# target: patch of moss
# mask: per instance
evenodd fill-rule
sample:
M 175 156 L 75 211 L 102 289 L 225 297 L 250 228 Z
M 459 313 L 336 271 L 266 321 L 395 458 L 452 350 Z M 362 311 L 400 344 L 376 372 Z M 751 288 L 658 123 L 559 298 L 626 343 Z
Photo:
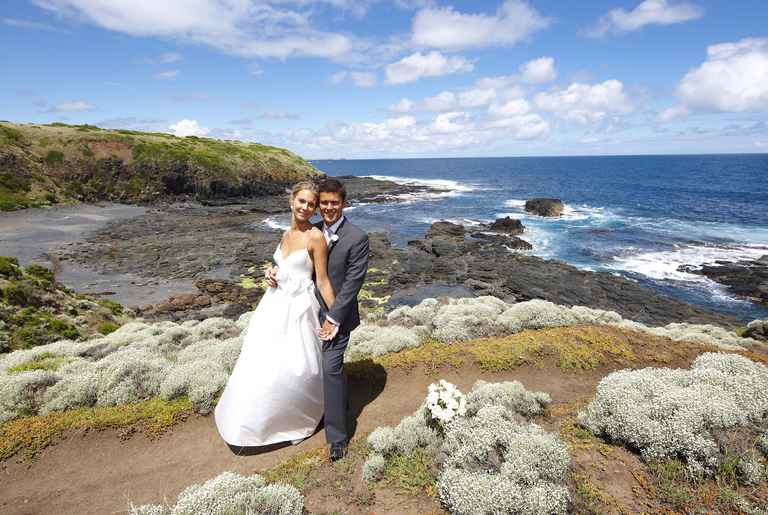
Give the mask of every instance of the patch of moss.
M 422 365 L 428 370 L 436 371 L 445 366 L 460 367 L 468 361 L 485 370 L 494 371 L 511 370 L 525 364 L 541 365 L 551 363 L 566 371 L 588 370 L 607 365 L 625 367 L 639 362 L 666 363 L 678 355 L 687 352 L 685 342 L 670 345 L 668 339 L 608 326 L 572 326 L 537 330 L 528 330 L 506 337 L 487 338 L 449 344 L 433 341 L 429 341 L 418 347 L 374 358 L 375 362 L 387 367 L 400 367 L 409 368 Z
M 16 258 L 4 256 L 0 256 L 0 276 L 1 276 L 7 279 L 19 279 L 22 275 L 22 271 Z
M 2 124 L 0 124 L 0 143 L 5 144 L 17 145 L 17 146 L 21 145 L 25 143 L 24 135 L 21 131 L 12 127 Z
M 72 410 L 16 419 L 0 425 L 0 460 L 5 460 L 23 450 L 29 456 L 33 456 L 53 442 L 56 437 L 60 437 L 68 430 L 100 430 L 110 428 L 123 428 L 138 425 L 141 430 L 151 437 L 158 436 L 172 426 L 188 417 L 192 412 L 192 406 L 188 398 L 183 397 L 169 402 L 158 398 L 136 403 L 110 407 L 81 408 Z
M 434 457 L 422 448 L 416 448 L 410 455 L 398 455 L 387 461 L 387 466 L 385 472 L 385 477 L 388 483 L 400 491 L 410 495 L 425 494 L 433 498 L 436 494 L 437 470 Z
M 98 332 L 103 335 L 108 335 L 115 331 L 119 328 L 119 325 L 112 322 L 104 322 L 98 325 Z
M 119 303 L 111 300 L 105 299 L 97 300 L 97 303 L 102 306 L 107 308 L 111 311 L 113 315 L 118 316 L 122 315 L 124 312 L 124 307 Z
M 46 155 L 44 159 L 47 164 L 59 164 L 63 163 L 64 159 L 64 155 L 62 151 L 56 150 L 50 150 Z
M 3 299 L 6 303 L 17 306 L 24 307 L 30 306 L 39 307 L 42 303 L 39 293 L 35 288 L 30 285 L 28 281 L 13 281 L 3 289 Z
M 54 280 L 54 275 L 52 271 L 45 267 L 41 265 L 32 263 L 24 269 L 26 273 L 45 283 L 51 284 Z
M 60 356 L 56 356 L 50 353 L 42 353 L 33 360 L 8 369 L 8 372 L 12 374 L 33 370 L 42 370 L 55 371 L 63 364 L 70 360 L 71 358 Z
M 63 339 L 76 340 L 81 336 L 79 331 L 74 325 L 59 319 L 48 313 L 35 312 L 37 313 L 22 315 L 20 318 L 20 324 L 12 330 L 9 342 L 11 349 L 26 349 L 54 342 Z

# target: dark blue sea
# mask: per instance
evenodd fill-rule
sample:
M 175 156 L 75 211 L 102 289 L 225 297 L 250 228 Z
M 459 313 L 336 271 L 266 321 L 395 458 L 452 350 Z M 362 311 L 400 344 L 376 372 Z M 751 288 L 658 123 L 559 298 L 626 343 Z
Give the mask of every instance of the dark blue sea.
M 398 199 L 386 204 L 355 205 L 348 215 L 369 231 L 385 231 L 397 246 L 424 235 L 431 223 L 440 219 L 468 225 L 485 223 L 506 215 L 521 219 L 527 229 L 523 237 L 534 245 L 533 255 L 561 260 L 583 269 L 617 273 L 687 302 L 735 315 L 745 320 L 768 316 L 768 310 L 753 303 L 733 298 L 724 288 L 699 275 L 678 271 L 679 265 L 699 265 L 720 260 L 756 259 L 768 253 L 768 154 L 751 155 L 477 158 L 373 160 L 314 160 L 313 165 L 330 175 L 360 175 L 381 177 L 401 182 L 414 182 L 452 190 L 445 194 L 437 193 Z M 542 218 L 523 212 L 524 200 L 534 197 L 560 197 L 566 204 L 566 214 L 560 219 Z

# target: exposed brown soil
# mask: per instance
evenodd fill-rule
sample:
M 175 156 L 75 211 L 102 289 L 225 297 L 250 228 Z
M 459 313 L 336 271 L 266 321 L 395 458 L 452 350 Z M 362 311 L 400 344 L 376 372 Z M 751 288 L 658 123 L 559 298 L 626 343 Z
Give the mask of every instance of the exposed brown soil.
M 32 462 L 25 462 L 18 456 L 0 464 L 0 512 L 10 514 L 67 513 L 125 513 L 131 503 L 137 505 L 167 501 L 172 504 L 183 489 L 193 483 L 202 483 L 225 471 L 234 471 L 243 474 L 263 473 L 296 455 L 325 447 L 324 432 L 320 431 L 299 445 L 276 448 L 263 452 L 231 450 L 219 436 L 212 416 L 193 416 L 158 439 L 151 440 L 140 434 L 125 439 L 125 429 L 68 435 L 58 444 L 46 449 Z M 369 361 L 351 377 L 352 413 L 357 419 L 356 438 L 359 443 L 370 431 L 381 425 L 395 425 L 419 406 L 429 384 L 442 377 L 467 392 L 478 378 L 490 381 L 519 380 L 530 390 L 547 391 L 554 399 L 548 415 L 536 421 L 549 430 L 558 431 L 571 447 L 573 478 L 586 478 L 600 489 L 603 510 L 631 512 L 664 510 L 642 483 L 648 481 L 647 467 L 633 454 L 622 447 L 608 445 L 593 437 L 578 436 L 573 422 L 575 413 L 590 401 L 600 379 L 620 366 L 615 364 L 585 371 L 564 371 L 549 357 L 543 356 L 543 362 L 524 365 L 509 371 L 488 373 L 469 363 L 458 369 L 446 366 L 436 370 L 420 367 L 386 369 Z M 407 495 L 384 483 L 370 489 L 360 480 L 363 452 L 352 453 L 348 459 L 332 465 L 325 462 L 325 454 L 321 450 L 322 464 L 314 468 L 304 490 L 307 511 L 311 513 L 428 513 L 441 511 L 439 501 L 428 495 Z M 704 347 L 666 341 L 675 348 L 664 360 L 667 367 L 688 367 Z

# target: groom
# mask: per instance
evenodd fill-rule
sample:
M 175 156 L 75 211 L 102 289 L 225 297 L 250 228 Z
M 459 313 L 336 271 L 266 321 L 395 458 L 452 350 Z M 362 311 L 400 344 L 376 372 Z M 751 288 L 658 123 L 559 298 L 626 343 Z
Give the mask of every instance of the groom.
M 321 329 L 320 336 L 323 341 L 324 421 L 327 441 L 330 445 L 330 457 L 333 462 L 346 456 L 349 435 L 347 426 L 348 400 L 347 378 L 343 366 L 343 356 L 352 332 L 360 323 L 358 303 L 358 294 L 363 284 L 368 266 L 369 243 L 367 234 L 348 220 L 343 212 L 346 205 L 346 187 L 337 179 L 327 178 L 319 184 L 319 208 L 322 219 L 316 226 L 323 231 L 328 247 L 328 273 L 335 295 L 335 302 L 329 310 L 318 290 L 316 295 L 321 307 L 320 314 Z M 274 276 L 267 276 L 271 285 L 275 286 Z
M 369 243 L 367 234 L 348 220 L 342 212 L 347 205 L 345 186 L 338 179 L 328 178 L 319 183 L 319 209 L 322 220 L 317 225 L 324 233 L 328 247 L 328 274 L 335 293 L 335 301 L 329 311 L 318 291 L 317 296 L 321 306 L 320 319 L 322 324 L 321 335 L 323 341 L 323 369 L 325 408 L 324 422 L 327 440 L 330 445 L 330 457 L 333 461 L 343 458 L 346 454 L 349 435 L 347 427 L 348 400 L 347 379 L 343 366 L 343 358 L 350 336 L 350 332 L 360 324 L 358 294 L 363 284 L 368 268 Z

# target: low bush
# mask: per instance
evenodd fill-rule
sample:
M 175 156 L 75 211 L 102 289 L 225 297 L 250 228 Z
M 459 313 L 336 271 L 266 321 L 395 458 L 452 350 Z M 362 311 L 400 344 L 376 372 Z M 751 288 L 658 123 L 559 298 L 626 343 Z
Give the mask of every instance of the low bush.
M 547 394 L 540 392 L 528 392 L 519 382 L 489 383 L 478 381 L 467 397 L 466 416 L 457 415 L 446 424 L 443 431 L 433 429 L 425 403 L 411 416 L 404 418 L 397 427 L 379 427 L 369 435 L 368 441 L 371 451 L 363 467 L 363 479 L 373 482 L 385 478 L 392 469 L 392 463 L 418 453 L 423 456 L 433 455 L 438 469 L 437 488 L 441 501 L 451 513 L 464 514 L 487 513 L 565 513 L 570 500 L 565 481 L 570 459 L 565 444 L 556 436 L 529 422 L 526 417 L 541 414 L 550 400 Z
M 686 462 L 691 473 L 713 475 L 724 460 L 723 452 L 717 440 L 720 433 L 755 424 L 764 424 L 768 413 L 768 368 L 739 355 L 719 353 L 705 353 L 698 357 L 690 370 L 680 369 L 648 368 L 640 370 L 623 370 L 610 374 L 599 383 L 596 398 L 579 416 L 580 423 L 595 434 L 626 445 L 639 451 L 644 460 L 651 461 L 679 458 Z
M 201 485 L 195 484 L 185 489 L 178 497 L 174 506 L 152 505 L 136 506 L 130 505 L 130 515 L 196 515 L 205 513 L 211 515 L 241 515 L 260 514 L 281 515 L 302 515 L 304 508 L 304 501 L 300 492 L 291 486 L 283 484 L 267 484 L 260 475 L 242 476 L 233 472 L 225 472 Z

